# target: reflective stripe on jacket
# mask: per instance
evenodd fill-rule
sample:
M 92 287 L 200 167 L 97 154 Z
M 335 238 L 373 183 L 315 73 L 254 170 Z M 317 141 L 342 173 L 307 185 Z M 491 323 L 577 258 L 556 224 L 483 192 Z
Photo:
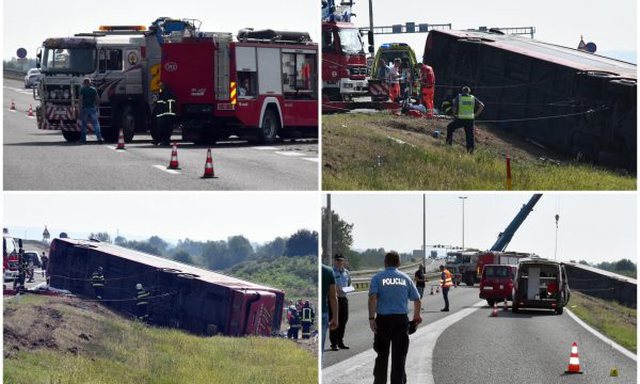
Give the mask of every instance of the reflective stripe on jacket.
M 470 95 L 458 95 L 457 110 L 457 118 L 465 120 L 472 120 L 476 117 L 474 115 L 475 105 L 475 97 Z
M 453 286 L 453 282 L 452 280 L 451 273 L 447 270 L 449 269 L 444 269 L 443 274 L 445 275 L 445 279 L 443 280 L 441 277 L 440 284 L 443 287 L 448 287 L 446 288 Z
M 138 290 L 137 295 L 137 305 L 144 305 L 148 304 L 147 297 L 149 297 L 150 293 L 143 289 L 140 290 Z
M 303 308 L 302 311 L 302 321 L 305 322 L 311 322 L 313 319 L 313 312 L 311 308 Z
M 103 287 L 105 282 L 105 279 L 103 275 L 96 272 L 94 272 L 92 276 L 92 287 Z

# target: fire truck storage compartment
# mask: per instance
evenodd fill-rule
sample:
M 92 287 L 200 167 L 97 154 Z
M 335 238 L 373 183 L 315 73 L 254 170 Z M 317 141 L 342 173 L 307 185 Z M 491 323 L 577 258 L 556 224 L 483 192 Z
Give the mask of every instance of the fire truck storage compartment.
M 553 282 L 556 286 L 556 292 L 557 290 L 557 278 L 558 268 L 550 266 L 539 266 L 533 267 L 526 265 L 521 267 L 522 268 L 520 276 L 519 289 L 526 289 L 521 297 L 526 297 L 526 300 L 545 300 L 549 298 L 548 289 L 549 283 Z
M 281 82 L 282 76 L 280 72 L 280 62 L 281 64 L 280 50 L 273 48 L 257 48 L 258 62 L 258 70 L 260 74 L 258 87 L 260 94 L 265 94 L 282 95 L 282 86 Z

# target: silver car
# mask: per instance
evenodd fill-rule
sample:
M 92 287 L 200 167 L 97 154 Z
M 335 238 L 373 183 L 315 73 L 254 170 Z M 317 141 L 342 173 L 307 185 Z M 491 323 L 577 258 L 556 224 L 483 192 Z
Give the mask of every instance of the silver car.
M 29 69 L 24 79 L 25 88 L 30 88 L 38 84 L 43 77 L 44 76 L 40 71 L 40 70 L 36 68 L 32 68 L 30 69 Z

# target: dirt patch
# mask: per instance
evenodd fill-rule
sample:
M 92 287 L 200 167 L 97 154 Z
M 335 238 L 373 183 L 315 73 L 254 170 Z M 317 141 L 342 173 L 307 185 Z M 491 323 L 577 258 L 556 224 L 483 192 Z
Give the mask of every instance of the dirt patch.
M 74 298 L 49 297 L 36 299 L 36 304 L 32 303 L 32 298 L 20 298 L 9 302 L 5 301 L 3 331 L 4 329 L 4 358 L 12 358 L 20 351 L 29 351 L 44 349 L 77 355 L 83 353 L 93 341 L 94 335 L 99 334 L 95 320 L 97 315 L 112 317 L 118 316 L 105 308 L 94 303 L 86 303 Z

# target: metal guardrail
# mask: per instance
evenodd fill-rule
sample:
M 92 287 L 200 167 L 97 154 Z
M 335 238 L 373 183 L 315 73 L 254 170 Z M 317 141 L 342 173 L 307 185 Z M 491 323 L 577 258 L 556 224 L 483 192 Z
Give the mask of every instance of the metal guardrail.
M 22 80 L 26 74 L 26 72 L 25 71 L 8 68 L 3 68 L 3 78 Z

